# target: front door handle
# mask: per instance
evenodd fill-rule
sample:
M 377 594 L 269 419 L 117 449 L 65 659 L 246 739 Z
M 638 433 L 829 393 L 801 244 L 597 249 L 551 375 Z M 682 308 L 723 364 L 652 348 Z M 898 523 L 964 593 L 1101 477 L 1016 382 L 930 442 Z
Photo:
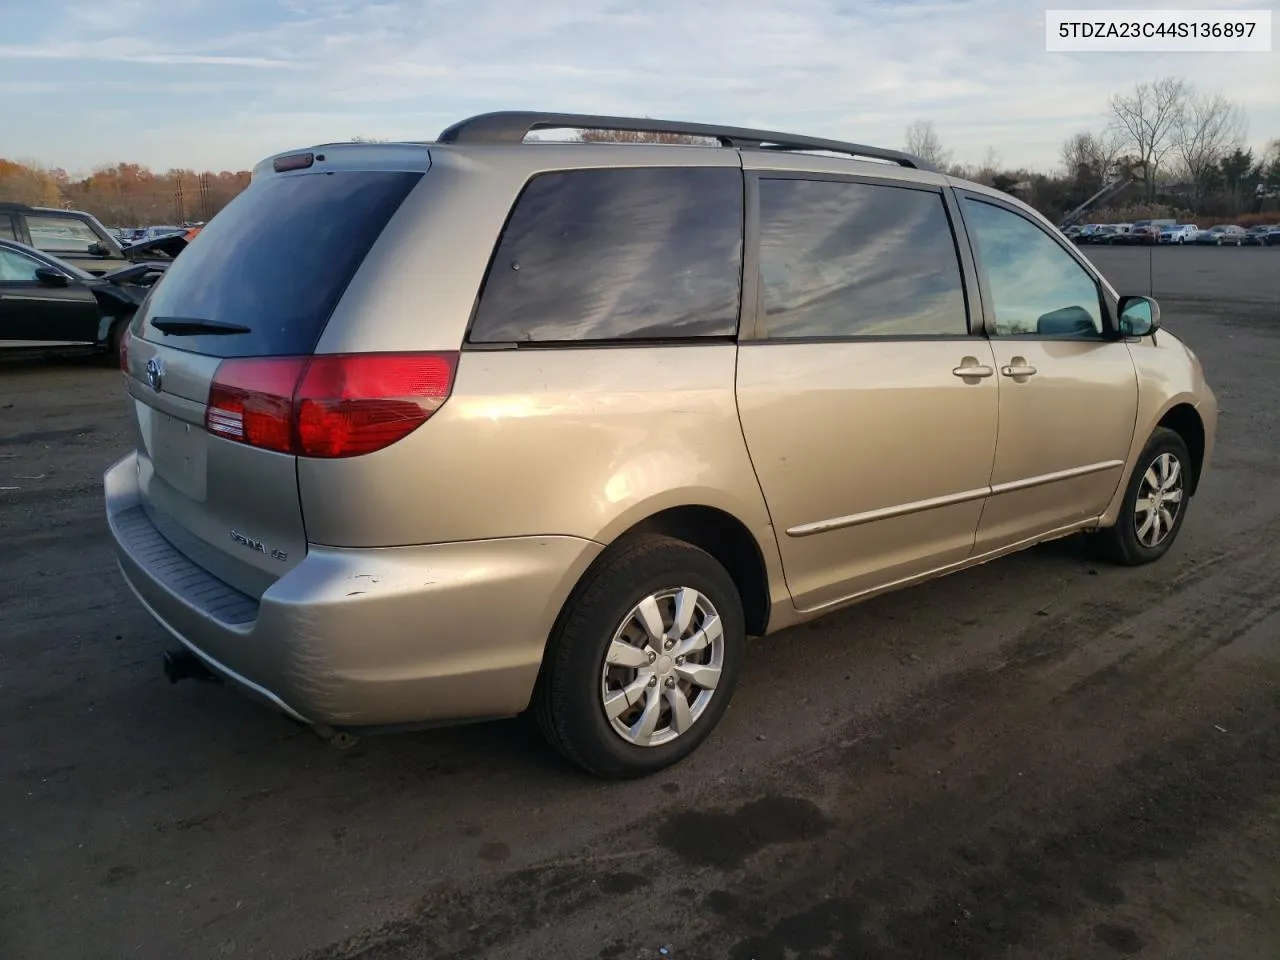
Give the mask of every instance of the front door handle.
M 976 358 L 970 356 L 962 359 L 961 364 L 952 370 L 953 375 L 966 379 L 973 378 L 981 379 L 992 376 L 995 371 L 989 366 L 980 364 Z
M 1037 369 L 1031 365 L 1022 357 L 1013 357 L 1011 363 L 1002 367 L 1001 374 L 1020 382 L 1037 373 Z

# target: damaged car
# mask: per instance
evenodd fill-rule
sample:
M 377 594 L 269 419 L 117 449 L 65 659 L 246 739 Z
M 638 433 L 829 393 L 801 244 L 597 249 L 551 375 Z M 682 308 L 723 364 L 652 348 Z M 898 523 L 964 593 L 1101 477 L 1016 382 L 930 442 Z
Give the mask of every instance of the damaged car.
M 118 360 L 122 336 L 133 315 L 168 265 L 163 261 L 129 263 L 100 277 L 33 247 L 12 240 L 0 239 L 0 354 L 65 352 L 106 354 Z

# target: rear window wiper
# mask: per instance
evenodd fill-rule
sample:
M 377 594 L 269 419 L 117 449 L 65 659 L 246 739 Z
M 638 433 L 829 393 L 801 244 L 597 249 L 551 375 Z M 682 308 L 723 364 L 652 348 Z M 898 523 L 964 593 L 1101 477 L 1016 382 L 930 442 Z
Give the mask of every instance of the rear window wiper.
M 160 332 L 177 336 L 206 334 L 221 335 L 228 335 L 252 332 L 250 327 L 239 324 L 194 318 L 168 317 L 152 318 L 149 325 Z

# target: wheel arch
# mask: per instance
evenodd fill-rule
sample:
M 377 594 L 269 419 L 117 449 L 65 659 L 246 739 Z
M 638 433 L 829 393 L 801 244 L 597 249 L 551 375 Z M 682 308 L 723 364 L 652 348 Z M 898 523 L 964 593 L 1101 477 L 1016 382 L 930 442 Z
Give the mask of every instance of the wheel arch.
M 1199 398 L 1192 392 L 1180 392 L 1168 398 L 1153 412 L 1140 411 L 1138 420 L 1123 473 L 1107 509 L 1099 519 L 1097 526 L 1103 528 L 1113 525 L 1119 516 L 1127 486 L 1141 454 L 1154 430 L 1163 427 L 1174 430 L 1186 443 L 1193 462 L 1191 482 L 1188 488 L 1190 494 L 1195 494 L 1206 459 L 1208 439 L 1203 418 L 1197 408 Z
M 632 508 L 591 539 L 605 547 L 582 573 L 564 600 L 556 621 L 557 626 L 576 598 L 579 586 L 601 565 L 608 562 L 617 544 L 638 534 L 658 534 L 688 543 L 707 552 L 726 569 L 738 590 L 742 602 L 748 635 L 757 636 L 770 632 L 771 628 L 790 624 L 784 604 L 789 599 L 771 526 L 766 525 L 755 532 L 739 512 L 723 504 L 710 502 L 713 498 L 687 498 L 674 500 L 669 494 Z
M 1205 426 L 1199 413 L 1194 405 L 1185 400 L 1174 404 L 1162 414 L 1155 426 L 1170 429 L 1179 435 L 1187 446 L 1192 462 L 1192 474 L 1188 488 L 1189 494 L 1194 495 L 1197 491 L 1204 463 L 1206 440 Z
M 767 632 L 772 608 L 769 573 L 764 554 L 757 539 L 741 520 L 725 510 L 701 504 L 688 504 L 667 508 L 646 517 L 620 533 L 614 541 L 638 534 L 659 534 L 688 543 L 705 551 L 717 560 L 729 574 L 737 589 L 742 603 L 748 635 L 759 636 Z

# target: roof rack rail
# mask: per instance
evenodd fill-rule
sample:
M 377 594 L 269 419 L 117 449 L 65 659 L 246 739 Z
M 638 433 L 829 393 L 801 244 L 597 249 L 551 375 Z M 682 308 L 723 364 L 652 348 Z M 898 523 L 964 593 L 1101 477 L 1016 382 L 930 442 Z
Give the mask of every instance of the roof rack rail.
M 704 137 L 715 140 L 725 147 L 782 151 L 822 151 L 891 162 L 911 169 L 934 170 L 924 159 L 900 151 L 846 142 L 761 130 L 701 123 L 639 118 L 524 111 L 500 111 L 477 115 L 454 124 L 442 131 L 436 141 L 441 143 L 514 144 L 523 142 L 530 132 L 543 129 L 598 129 L 630 132 L 671 134 Z

